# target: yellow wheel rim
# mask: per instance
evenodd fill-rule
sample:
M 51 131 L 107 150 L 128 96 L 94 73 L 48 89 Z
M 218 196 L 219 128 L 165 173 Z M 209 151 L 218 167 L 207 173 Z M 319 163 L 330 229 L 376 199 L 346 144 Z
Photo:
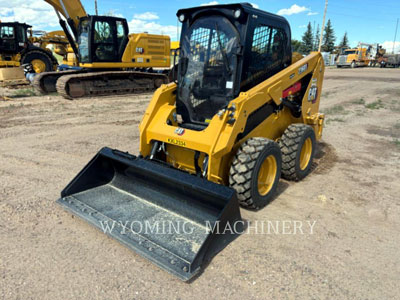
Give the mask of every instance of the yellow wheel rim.
M 44 62 L 38 59 L 36 59 L 31 62 L 33 69 L 35 72 L 36 73 L 41 73 L 46 71 L 46 66 Z
M 277 163 L 275 158 L 273 155 L 269 155 L 264 161 L 261 166 L 258 176 L 258 191 L 261 196 L 265 196 L 271 190 L 274 183 L 277 171 Z
M 300 157 L 300 168 L 301 170 L 305 170 L 307 167 L 310 161 L 312 152 L 312 143 L 311 138 L 307 138 L 304 143 L 301 150 Z

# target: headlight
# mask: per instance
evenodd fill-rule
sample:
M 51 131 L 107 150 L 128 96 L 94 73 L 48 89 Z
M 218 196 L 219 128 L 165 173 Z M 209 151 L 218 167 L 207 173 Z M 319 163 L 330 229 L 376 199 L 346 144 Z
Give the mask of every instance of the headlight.
M 238 9 L 234 12 L 234 16 L 237 20 L 241 15 L 241 11 L 242 10 Z
M 186 21 L 185 20 L 185 15 L 183 14 L 182 13 L 179 17 L 179 21 L 182 22 Z

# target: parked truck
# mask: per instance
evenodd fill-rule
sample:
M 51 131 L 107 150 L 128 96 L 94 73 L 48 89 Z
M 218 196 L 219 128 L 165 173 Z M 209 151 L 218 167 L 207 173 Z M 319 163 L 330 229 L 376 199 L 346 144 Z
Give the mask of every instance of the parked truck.
M 376 63 L 376 56 L 378 52 L 379 46 L 378 44 L 371 44 L 359 43 L 359 45 L 355 48 L 346 49 L 342 49 L 340 54 L 337 60 L 337 67 L 340 68 L 344 66 L 348 66 L 352 68 L 370 66 L 374 66 Z
M 381 68 L 388 67 L 393 67 L 395 68 L 400 67 L 400 54 L 384 54 L 383 56 L 379 58 L 378 62 Z

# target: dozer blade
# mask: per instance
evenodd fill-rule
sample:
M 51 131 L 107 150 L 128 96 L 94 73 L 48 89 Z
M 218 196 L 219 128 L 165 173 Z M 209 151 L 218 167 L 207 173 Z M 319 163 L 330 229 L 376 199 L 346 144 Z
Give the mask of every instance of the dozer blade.
M 155 162 L 136 157 L 132 155 L 108 148 L 103 148 L 62 192 L 58 203 L 74 214 L 82 218 L 162 268 L 186 281 L 198 273 L 203 265 L 238 235 L 234 232 L 222 233 L 227 228 L 239 228 L 241 219 L 237 198 L 234 190 Z

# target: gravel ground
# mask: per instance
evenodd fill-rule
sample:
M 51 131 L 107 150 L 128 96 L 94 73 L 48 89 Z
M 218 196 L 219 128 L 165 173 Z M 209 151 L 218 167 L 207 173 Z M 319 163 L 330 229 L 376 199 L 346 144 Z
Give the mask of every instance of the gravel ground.
M 255 224 L 259 221 L 287 222 L 290 234 L 284 234 L 281 226 L 278 234 L 245 234 L 240 236 L 213 259 L 202 274 L 189 284 L 182 282 L 79 219 L 73 217 L 55 203 L 62 189 L 104 145 L 133 153 L 138 153 L 138 125 L 151 95 L 113 97 L 68 101 L 58 96 L 32 96 L 29 90 L 0 90 L 0 95 L 12 96 L 12 100 L 0 102 L 0 299 L 219 299 L 227 297 L 236 299 L 397 299 L 400 292 L 398 281 L 400 277 L 400 197 L 400 69 L 327 69 L 320 109 L 327 115 L 323 139 L 319 146 L 313 173 L 303 181 L 296 183 L 281 180 L 278 197 L 267 207 L 257 212 L 241 210 L 243 218 Z M 293 221 L 300 221 L 305 224 L 304 233 L 293 234 Z M 314 224 L 312 234 L 307 224 Z

